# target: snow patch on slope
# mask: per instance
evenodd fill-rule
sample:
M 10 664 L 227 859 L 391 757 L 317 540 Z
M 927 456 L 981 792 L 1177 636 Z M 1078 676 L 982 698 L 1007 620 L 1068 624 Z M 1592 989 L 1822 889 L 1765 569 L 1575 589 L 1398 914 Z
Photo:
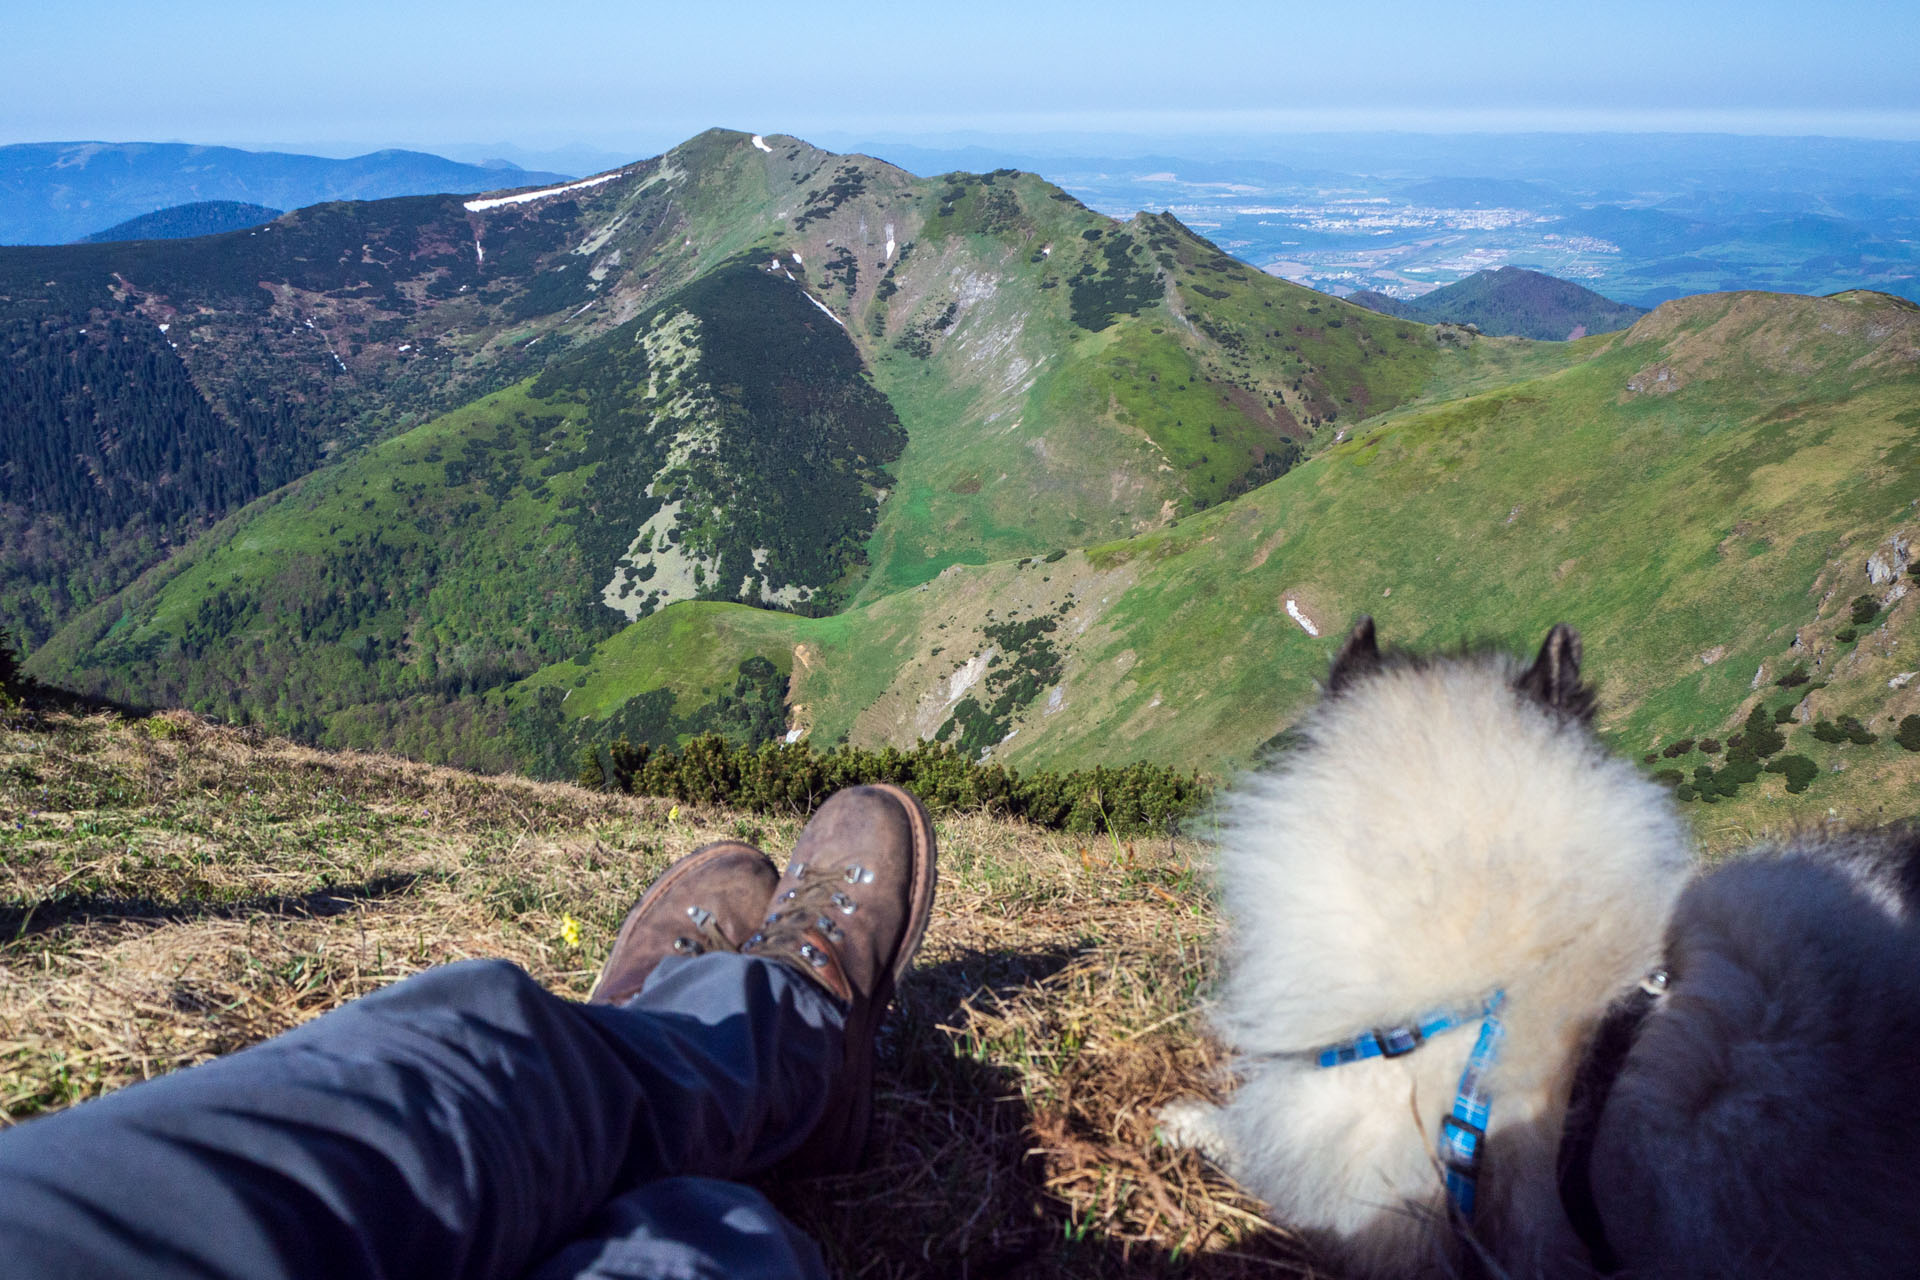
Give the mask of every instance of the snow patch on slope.
M 506 196 L 463 201 L 463 208 L 470 212 L 480 212 L 499 207 L 522 204 L 557 195 L 595 187 L 625 176 L 625 169 L 564 185 Z
M 773 149 L 766 143 L 762 135 L 756 134 L 752 136 L 752 145 L 756 148 L 764 152 L 771 153 Z
M 835 323 L 844 329 L 845 325 L 833 312 L 817 299 L 803 290 L 803 296 Z

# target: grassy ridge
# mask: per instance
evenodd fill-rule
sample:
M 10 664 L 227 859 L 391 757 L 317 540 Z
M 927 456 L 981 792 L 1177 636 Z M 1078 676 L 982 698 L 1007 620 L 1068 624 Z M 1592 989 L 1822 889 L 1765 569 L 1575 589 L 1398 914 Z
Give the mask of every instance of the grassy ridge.
M 1094 217 L 1038 178 L 959 176 L 944 191 L 966 190 L 952 217 L 963 222 L 916 246 L 907 287 L 859 313 L 884 342 L 873 347 L 874 376 L 898 409 L 911 437 L 869 553 L 875 569 L 859 599 L 869 600 L 928 580 L 952 564 L 982 564 L 1136 533 L 1216 503 L 1281 473 L 1319 426 L 1402 403 L 1426 385 L 1441 353 L 1425 327 L 1402 324 L 1267 276 L 1229 258 L 1164 214 L 1119 225 Z M 1124 274 L 1156 281 L 1151 293 L 1099 292 L 1137 308 L 1116 313 L 1074 304 L 1074 293 L 1100 290 Z M 1006 225 L 991 235 L 965 229 L 964 214 L 985 190 L 1003 196 Z M 901 337 L 932 333 L 924 356 L 901 348 Z
M 1838 640 L 1873 547 L 1907 524 L 1915 498 L 1913 316 L 1888 300 L 1866 294 L 1828 300 L 1731 294 L 1671 306 L 1626 335 L 1574 344 L 1536 375 L 1493 390 L 1391 414 L 1269 486 L 1156 531 L 1065 555 L 951 569 L 923 590 L 900 593 L 833 619 L 744 632 L 724 610 L 688 620 L 719 649 L 807 656 L 791 667 L 796 721 L 829 738 L 905 742 L 941 723 L 954 677 L 989 651 L 988 625 L 1067 608 L 1059 634 L 1067 655 L 1055 708 L 1048 689 L 1007 723 L 1019 732 L 994 754 L 1020 767 L 1061 767 L 1140 756 L 1205 766 L 1243 759 L 1304 707 L 1347 620 L 1370 611 L 1390 642 L 1432 648 L 1484 637 L 1521 650 L 1561 618 L 1581 626 L 1603 694 L 1603 728 L 1633 755 L 1682 737 L 1733 732 L 1755 699 L 1792 700 L 1770 681 L 1798 660 L 1825 674 L 1809 715 L 1853 714 L 1882 727 L 1917 709 L 1912 685 L 1890 691 L 1885 681 L 1920 665 L 1910 599 L 1899 600 L 1863 639 Z M 1874 747 L 1818 742 L 1806 728 L 1789 728 L 1790 750 L 1816 760 L 1822 777 L 1801 797 L 1772 776 L 1714 810 L 1711 822 L 1773 824 L 1840 804 L 1857 813 L 1894 812 L 1914 792 L 1916 759 L 1885 738 Z M 1496 351 L 1459 381 L 1539 367 Z M 642 665 L 647 638 L 624 633 L 602 649 Z M 602 702 L 618 697 L 618 681 L 599 682 L 597 651 L 586 676 Z M 1311 638 L 1285 611 L 1289 598 L 1323 632 Z

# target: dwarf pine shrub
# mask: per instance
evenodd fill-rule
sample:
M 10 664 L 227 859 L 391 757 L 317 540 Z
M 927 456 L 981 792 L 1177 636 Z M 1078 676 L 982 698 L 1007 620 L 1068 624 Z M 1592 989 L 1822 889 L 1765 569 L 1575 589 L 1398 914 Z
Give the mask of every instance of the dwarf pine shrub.
M 1806 791 L 1819 772 L 1818 767 L 1810 758 L 1797 754 L 1777 756 L 1766 765 L 1766 772 L 1784 775 L 1786 779 L 1786 791 L 1793 793 L 1801 793 Z
M 1872 745 L 1878 742 L 1878 735 L 1870 732 L 1860 720 L 1853 716 L 1841 716 L 1837 722 L 1837 726 L 1844 734 L 1847 740 L 1857 745 Z
M 1902 747 L 1911 752 L 1920 752 L 1920 715 L 1911 714 L 1904 717 L 1899 723 L 1895 741 Z
M 675 750 L 622 741 L 589 749 L 582 758 L 578 781 L 592 787 L 768 812 L 808 814 L 840 788 L 876 782 L 893 783 L 914 792 L 932 811 L 974 810 L 1072 832 L 1170 832 L 1211 795 L 1211 784 L 1195 773 L 1183 775 L 1147 761 L 1066 772 L 1038 771 L 1024 775 L 996 763 L 980 763 L 941 743 L 922 743 L 909 750 L 839 746 L 822 753 L 808 743 L 737 746 L 708 733 Z
M 1763 704 L 1757 703 L 1748 714 L 1742 733 L 1745 748 L 1758 758 L 1765 758 L 1774 755 L 1786 746 L 1786 738 L 1777 727 L 1774 719 Z

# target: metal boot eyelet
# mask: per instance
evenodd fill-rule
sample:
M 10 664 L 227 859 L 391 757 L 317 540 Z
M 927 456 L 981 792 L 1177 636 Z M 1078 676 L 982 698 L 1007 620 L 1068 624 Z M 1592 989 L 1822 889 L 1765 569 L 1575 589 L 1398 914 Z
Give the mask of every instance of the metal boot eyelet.
M 803 943 L 799 949 L 799 954 L 810 963 L 813 967 L 822 968 L 826 967 L 828 960 L 826 954 L 809 943 Z
M 703 954 L 705 949 L 699 942 L 683 937 L 675 937 L 671 948 L 677 953 L 691 955 Z
M 698 927 L 704 928 L 713 918 L 714 914 L 711 910 L 705 909 L 697 905 L 691 905 L 686 908 L 685 913 L 694 923 Z
M 835 892 L 831 898 L 831 902 L 842 914 L 853 915 L 857 909 L 857 903 L 843 892 Z
M 845 881 L 850 884 L 860 884 L 873 882 L 875 873 L 871 870 L 855 864 L 848 866 L 844 874 Z

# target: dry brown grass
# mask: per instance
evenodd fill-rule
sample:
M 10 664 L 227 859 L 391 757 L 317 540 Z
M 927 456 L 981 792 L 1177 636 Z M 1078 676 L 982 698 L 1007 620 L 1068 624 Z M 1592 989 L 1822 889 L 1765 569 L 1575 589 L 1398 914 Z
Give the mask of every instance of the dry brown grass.
M 556 991 L 582 996 L 626 907 L 668 862 L 718 835 L 746 836 L 781 857 L 799 822 L 473 775 L 376 756 L 317 752 L 172 714 L 145 721 L 55 716 L 33 728 L 0 731 L 0 1125 L 249 1044 L 428 965 L 476 955 L 508 956 Z M 1156 1144 L 1152 1118 L 1168 1098 L 1217 1089 L 1221 1062 L 1193 1013 L 1209 982 L 1212 922 L 1191 844 L 1080 839 L 965 815 L 941 819 L 942 879 L 934 926 L 883 1035 L 879 1107 L 869 1169 L 858 1175 L 769 1186 L 843 1273 L 860 1277 L 1148 1274 L 1313 1274 L 1300 1248 L 1197 1157 Z M 566 917 L 579 921 L 582 946 L 564 942 Z

